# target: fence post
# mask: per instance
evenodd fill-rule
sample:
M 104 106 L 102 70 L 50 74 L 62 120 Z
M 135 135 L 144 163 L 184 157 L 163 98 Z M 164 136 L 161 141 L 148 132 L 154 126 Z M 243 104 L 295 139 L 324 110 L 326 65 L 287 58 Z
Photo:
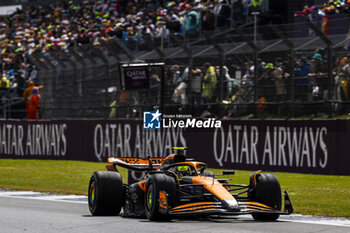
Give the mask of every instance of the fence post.
M 162 74 L 160 81 L 160 108 L 159 106 L 160 112 L 164 113 L 164 91 L 165 81 L 164 83 L 165 74 L 164 65 L 161 69 L 161 76 Z M 151 39 L 150 36 L 150 35 L 144 33 L 143 36 L 143 37 L 150 47 L 157 53 L 163 63 L 164 62 L 166 57 L 163 51 L 163 48 L 161 49 L 153 44 Z
M 224 97 L 224 90 L 223 85 L 224 79 L 223 66 L 225 62 L 225 55 L 224 51 L 219 44 L 214 41 L 206 32 L 202 31 L 199 32 L 205 37 L 208 42 L 214 46 L 214 47 L 218 52 L 220 59 L 219 65 L 220 67 L 219 75 L 220 77 L 220 98 L 219 96 L 220 101 L 220 105 L 221 107 L 221 103 Z
M 165 55 L 163 52 L 163 48 L 161 48 L 161 49 L 153 44 L 151 39 L 150 36 L 150 35 L 143 33 L 143 37 L 149 46 L 157 53 L 160 58 L 161 58 L 162 62 L 164 61 L 166 56 Z
M 49 58 L 38 51 L 37 51 L 29 55 L 28 53 L 27 57 L 36 67 L 38 71 L 37 76 L 40 83 L 40 84 L 44 86 L 44 90 L 41 94 L 42 96 L 41 107 L 40 111 L 43 117 L 44 118 L 48 118 L 52 117 L 53 108 L 55 108 L 56 100 L 54 94 L 55 93 L 54 89 L 56 85 L 54 80 L 53 75 L 48 75 L 48 73 L 54 73 L 56 76 L 56 69 L 55 65 L 53 65 L 51 60 Z
M 135 60 L 135 58 L 133 54 L 131 52 L 117 37 L 113 37 L 113 39 L 115 43 L 122 51 L 124 53 L 127 55 L 130 61 Z
M 120 52 L 118 48 L 115 43 L 112 42 L 114 41 L 106 41 L 108 42 L 103 42 L 102 45 L 106 46 L 107 50 L 108 48 L 109 55 L 115 58 L 117 62 L 115 67 L 117 70 L 117 77 L 114 76 L 109 73 L 110 75 L 110 82 L 114 83 L 113 82 L 115 78 L 116 79 L 116 83 L 115 84 L 117 88 L 116 92 L 115 93 L 115 100 L 117 103 L 117 105 L 115 107 L 117 111 L 116 118 L 120 114 L 120 110 L 119 112 L 118 108 L 123 109 L 126 107 L 124 105 L 122 108 L 120 100 L 121 89 L 120 78 L 120 67 L 121 59 L 119 55 Z M 111 66 L 111 64 L 109 67 L 110 70 Z
M 294 79 L 295 75 L 294 71 L 295 61 L 295 45 L 279 30 L 278 30 L 277 26 L 273 25 L 268 25 L 279 38 L 283 40 L 284 43 L 288 46 L 290 55 L 290 67 L 289 74 L 290 74 L 289 78 L 289 82 L 290 88 L 289 86 L 290 96 L 290 113 L 291 117 L 294 117 L 294 111 L 295 105 L 294 101 L 295 97 Z
M 332 41 L 320 30 L 312 23 L 310 21 L 306 21 L 307 25 L 313 30 L 315 31 L 316 35 L 320 37 L 320 38 L 327 46 L 327 54 L 328 58 L 327 63 L 328 68 L 327 75 L 330 80 L 329 85 L 329 96 L 328 100 L 329 106 L 329 111 L 328 116 L 329 118 L 332 117 L 333 113 L 333 102 L 332 97 L 333 99 L 333 94 L 334 80 L 332 76 L 333 62 L 333 56 Z
M 258 56 L 259 50 L 255 44 L 255 43 L 250 40 L 242 30 L 237 28 L 236 30 L 241 37 L 243 41 L 245 41 L 248 45 L 253 51 L 254 67 L 254 104 L 256 104 L 258 95 L 257 97 L 258 85 L 259 85 L 258 80 L 258 60 Z M 254 114 L 256 115 L 255 112 Z
M 192 97 L 192 78 L 193 60 L 193 55 L 192 51 L 189 47 L 184 44 L 186 43 L 181 43 L 175 36 L 173 33 L 170 33 L 170 38 L 174 40 L 177 45 L 182 48 L 182 49 L 188 56 L 188 70 L 189 68 L 188 77 L 188 87 L 190 87 L 189 90 L 190 90 L 189 95 L 190 96 Z M 191 102 L 193 103 L 192 100 Z

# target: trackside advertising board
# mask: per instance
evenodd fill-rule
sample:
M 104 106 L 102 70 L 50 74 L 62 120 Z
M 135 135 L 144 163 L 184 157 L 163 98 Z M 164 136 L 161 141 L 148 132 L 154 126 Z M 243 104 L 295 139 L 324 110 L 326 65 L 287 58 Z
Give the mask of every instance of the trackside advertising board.
M 187 156 L 207 163 L 209 167 L 231 169 L 276 171 L 321 174 L 350 175 L 350 120 L 233 120 L 195 119 L 167 118 L 154 112 L 146 121 L 140 120 L 108 120 L 104 119 L 64 120 L 40 120 L 36 121 L 16 120 L 0 120 L 0 158 L 37 159 L 70 160 L 95 161 L 106 162 L 109 156 L 132 157 L 144 157 L 148 155 L 155 157 L 164 157 L 170 153 L 169 148 L 175 146 L 183 146 L 188 148 L 186 152 Z M 159 128 L 150 127 L 154 121 L 160 121 L 152 126 L 160 124 Z
M 131 68 L 123 68 L 123 79 L 124 89 L 127 90 L 147 89 L 149 89 L 150 84 L 150 80 L 148 71 L 147 67 L 133 67 Z

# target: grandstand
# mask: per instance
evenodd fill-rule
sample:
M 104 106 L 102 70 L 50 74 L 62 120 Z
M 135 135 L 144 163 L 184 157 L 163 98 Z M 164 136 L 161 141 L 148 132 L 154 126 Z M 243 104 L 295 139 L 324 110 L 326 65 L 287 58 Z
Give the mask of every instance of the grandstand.
M 146 2 L 140 1 L 19 1 L 0 1 L 1 6 L 19 4 L 22 8 L 1 18 L 0 23 L 2 54 L 2 74 L 12 82 L 11 88 L 2 92 L 2 117 L 25 118 L 25 109 L 21 94 L 30 80 L 43 85 L 42 96 L 41 118 L 103 118 L 109 116 L 112 101 L 118 118 L 141 117 L 142 111 L 160 108 L 163 113 L 188 113 L 194 116 L 237 117 L 252 115 L 256 117 L 278 116 L 289 117 L 306 114 L 347 114 L 348 88 L 347 60 L 348 54 L 348 21 L 342 13 L 329 15 L 327 21 L 322 14 L 314 25 L 307 22 L 308 15 L 294 16 L 293 10 L 302 11 L 306 1 L 297 1 L 298 5 L 286 0 L 288 11 L 283 17 L 276 15 L 276 1 L 264 1 L 258 7 L 249 1 L 150 1 Z M 164 67 L 149 67 L 150 88 L 137 90 L 123 90 L 121 64 L 127 64 L 164 62 Z M 202 99 L 202 80 L 206 72 L 202 67 L 206 61 L 216 67 L 217 80 L 214 96 L 204 103 Z M 270 74 L 263 75 L 269 62 L 274 64 L 274 70 L 282 69 L 283 77 L 280 83 L 285 90 L 282 95 L 276 92 L 277 78 Z M 296 75 L 301 56 L 305 58 L 312 67 L 307 76 Z M 177 90 L 176 75 L 187 75 L 185 93 Z M 315 54 L 321 54 L 320 68 L 315 71 Z M 254 25 L 253 11 L 261 12 Z M 268 95 L 262 94 L 264 88 L 273 91 Z M 281 58 L 280 62 L 274 63 L 277 56 Z M 320 6 L 324 2 L 316 1 Z M 276 21 L 283 24 L 275 25 Z

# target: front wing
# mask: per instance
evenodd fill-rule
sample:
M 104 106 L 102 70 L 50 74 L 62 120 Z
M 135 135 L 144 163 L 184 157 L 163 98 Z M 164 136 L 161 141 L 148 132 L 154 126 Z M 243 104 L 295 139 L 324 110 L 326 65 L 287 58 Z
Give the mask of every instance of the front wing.
M 160 205 L 160 211 L 165 214 L 169 214 L 174 216 L 199 215 L 240 215 L 256 213 L 267 213 L 273 214 L 288 215 L 293 213 L 293 207 L 290 201 L 287 191 L 284 191 L 284 211 L 279 211 L 261 203 L 248 201 L 238 201 L 239 209 L 237 210 L 230 210 L 225 207 L 221 202 L 199 202 L 181 205 L 173 208 L 169 208 L 165 202 L 168 202 L 163 198 L 159 199 Z

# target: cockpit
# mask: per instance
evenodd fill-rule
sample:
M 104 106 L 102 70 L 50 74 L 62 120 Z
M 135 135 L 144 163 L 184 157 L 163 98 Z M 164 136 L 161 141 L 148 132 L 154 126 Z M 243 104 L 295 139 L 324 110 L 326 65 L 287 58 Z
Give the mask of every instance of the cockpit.
M 192 166 L 188 164 L 175 164 L 173 165 L 168 167 L 167 170 L 171 172 L 173 172 L 180 178 L 184 177 L 185 176 L 196 176 L 197 174 L 196 169 Z

